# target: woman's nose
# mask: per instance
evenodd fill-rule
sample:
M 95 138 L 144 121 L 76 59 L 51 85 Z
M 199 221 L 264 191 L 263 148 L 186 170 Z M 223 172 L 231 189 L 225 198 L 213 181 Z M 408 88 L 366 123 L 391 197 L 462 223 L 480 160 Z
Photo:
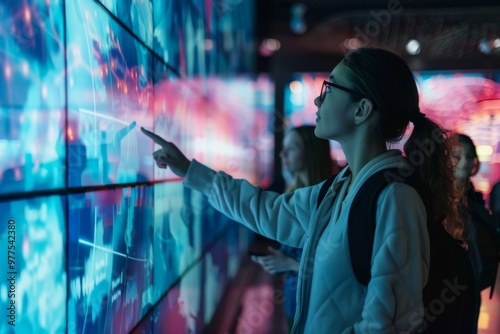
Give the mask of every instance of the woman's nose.
M 319 109 L 320 104 L 321 104 L 320 100 L 320 96 L 318 96 L 314 99 L 314 103 Z

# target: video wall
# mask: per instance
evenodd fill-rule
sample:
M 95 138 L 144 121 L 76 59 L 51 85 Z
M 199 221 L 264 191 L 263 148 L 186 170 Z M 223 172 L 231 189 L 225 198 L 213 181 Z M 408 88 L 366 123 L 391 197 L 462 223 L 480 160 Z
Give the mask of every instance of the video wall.
M 500 124 L 500 72 L 440 71 L 414 72 L 416 78 L 420 95 L 420 108 L 422 112 L 448 129 L 468 135 L 472 138 L 476 146 L 481 164 L 479 172 L 473 179 L 475 187 L 487 197 L 493 185 L 500 180 Z M 285 116 L 288 124 L 295 126 L 306 123 L 315 124 L 317 108 L 313 101 L 320 93 L 323 81 L 328 79 L 330 73 L 299 73 L 292 76 L 285 87 Z M 339 144 L 332 141 L 332 147 L 333 155 L 341 164 L 345 162 L 345 157 Z M 401 148 L 411 130 L 410 126 L 406 137 L 394 148 Z
M 0 34 L 0 65 L 3 82 L 0 92 L 0 246 L 5 255 L 0 276 L 0 305 L 8 315 L 0 324 L 0 333 L 165 333 L 199 333 L 209 324 L 227 284 L 234 277 L 253 235 L 211 208 L 201 194 L 184 187 L 182 181 L 170 172 L 156 167 L 151 154 L 158 148 L 138 130 L 141 126 L 153 130 L 179 146 L 187 156 L 203 162 L 211 167 L 264 186 L 271 182 L 274 141 L 271 119 L 274 112 L 274 85 L 268 76 L 253 76 L 253 2 L 249 0 L 234 1 L 92 0 L 55 1 L 35 0 L 18 1 L 10 0 L 0 3 L 0 30 L 7 33 Z

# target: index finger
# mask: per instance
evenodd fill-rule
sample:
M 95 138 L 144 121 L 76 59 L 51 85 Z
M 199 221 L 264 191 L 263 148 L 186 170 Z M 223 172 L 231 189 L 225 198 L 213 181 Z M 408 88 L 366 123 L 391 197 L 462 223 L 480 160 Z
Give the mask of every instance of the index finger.
M 165 146 L 168 142 L 164 139 L 161 137 L 150 131 L 145 129 L 146 128 L 141 127 L 141 131 L 147 136 L 153 140 L 153 141 L 161 146 Z

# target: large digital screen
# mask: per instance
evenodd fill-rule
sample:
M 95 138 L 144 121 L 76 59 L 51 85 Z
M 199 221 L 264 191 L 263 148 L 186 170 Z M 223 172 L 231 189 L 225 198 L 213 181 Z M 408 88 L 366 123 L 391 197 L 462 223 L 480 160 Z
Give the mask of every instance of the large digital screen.
M 152 157 L 153 150 L 159 148 L 138 129 L 145 127 L 176 143 L 190 157 L 262 186 L 271 182 L 274 137 L 271 122 L 274 111 L 273 85 L 269 77 L 250 74 L 253 64 L 253 2 L 249 1 L 73 0 L 9 0 L 0 3 L 0 67 L 4 84 L 0 92 L 0 208 L 5 223 L 0 225 L 0 244 L 7 256 L 0 286 L 0 305 L 16 324 L 0 323 L 0 333 L 128 333 L 132 331 L 164 333 L 166 329 L 199 332 L 208 324 L 228 282 L 235 274 L 252 234 L 213 209 L 202 194 L 184 187 L 180 179 L 167 170 L 157 168 Z
M 0 228 L 0 244 L 3 255 L 2 268 L 0 276 L 0 306 L 2 310 L 2 320 L 0 324 L 0 333 L 64 333 L 66 329 L 67 280 L 65 267 L 67 258 L 65 254 L 66 234 L 64 211 L 66 204 L 66 198 L 57 196 L 24 199 L 6 202 L 0 202 L 0 210 L 2 214 Z
M 0 172 L 0 194 L 62 188 L 66 186 L 64 174 L 66 157 L 65 142 L 60 140 L 65 125 L 65 100 L 64 21 L 62 2 L 55 1 L 31 0 L 29 1 L 1 1 L 0 9 L 0 63 L 2 87 L 0 91 Z

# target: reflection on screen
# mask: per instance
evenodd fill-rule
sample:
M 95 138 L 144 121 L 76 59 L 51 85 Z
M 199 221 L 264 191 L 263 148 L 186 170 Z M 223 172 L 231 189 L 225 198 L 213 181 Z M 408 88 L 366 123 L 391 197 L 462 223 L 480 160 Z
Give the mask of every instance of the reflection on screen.
M 71 331 L 82 333 L 126 333 L 137 323 L 150 304 L 148 293 L 152 283 L 151 269 L 153 264 L 151 244 L 152 230 L 152 187 L 136 187 L 102 191 L 69 196 L 69 279 L 70 283 L 69 310 L 69 327 Z
M 66 300 L 65 241 L 64 212 L 65 197 L 53 196 L 7 202 L 0 202 L 0 210 L 3 220 L 0 226 L 0 244 L 4 253 L 4 259 L 0 282 L 0 305 L 3 315 L 0 325 L 0 333 L 63 333 L 66 328 Z M 15 306 L 15 318 L 9 319 L 6 314 L 11 312 L 6 310 Z M 7 268 L 8 255 L 11 255 L 14 262 L 11 267 Z M 7 245 L 13 246 L 11 253 L 7 254 Z M 14 320 L 15 328 L 7 322 Z M 7 232 L 14 230 L 15 234 Z

